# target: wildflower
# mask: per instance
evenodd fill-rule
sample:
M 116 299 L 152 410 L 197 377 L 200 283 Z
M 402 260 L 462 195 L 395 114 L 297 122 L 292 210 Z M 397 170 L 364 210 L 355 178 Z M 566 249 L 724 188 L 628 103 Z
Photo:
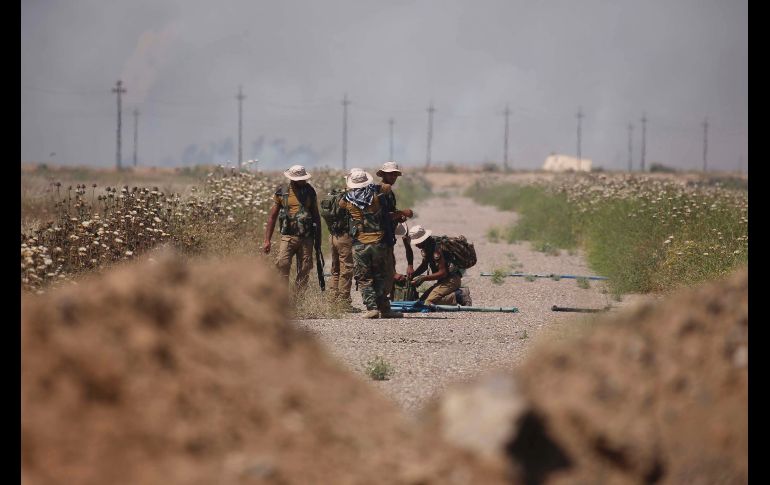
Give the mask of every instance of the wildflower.
M 133 254 L 133 252 L 131 251 L 126 251 L 125 254 L 127 256 L 132 256 Z

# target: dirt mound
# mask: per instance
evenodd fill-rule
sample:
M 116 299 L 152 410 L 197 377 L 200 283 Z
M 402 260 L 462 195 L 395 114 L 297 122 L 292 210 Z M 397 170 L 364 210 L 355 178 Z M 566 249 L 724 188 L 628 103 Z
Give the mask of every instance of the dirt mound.
M 566 484 L 577 483 L 746 483 L 748 479 L 748 276 L 745 270 L 724 281 L 678 294 L 658 305 L 648 304 L 596 324 L 587 334 L 568 341 L 545 343 L 533 349 L 527 359 L 513 374 L 492 375 L 449 392 L 432 407 L 432 420 L 451 442 L 480 454 L 496 453 L 498 459 L 507 461 L 516 476 L 526 483 Z M 494 429 L 496 433 L 476 433 L 481 429 Z
M 25 483 L 122 484 L 186 483 L 495 483 L 492 476 L 468 457 L 404 422 L 393 404 L 328 357 L 312 337 L 286 324 L 287 294 L 271 272 L 254 260 L 188 265 L 171 255 L 118 270 L 79 285 L 40 296 L 24 296 L 22 303 L 22 475 Z

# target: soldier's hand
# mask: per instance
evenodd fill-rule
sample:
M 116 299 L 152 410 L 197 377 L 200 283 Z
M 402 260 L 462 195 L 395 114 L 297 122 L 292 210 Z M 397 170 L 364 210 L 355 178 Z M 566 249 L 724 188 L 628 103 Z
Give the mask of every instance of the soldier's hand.
M 400 282 L 402 282 L 406 280 L 406 277 L 402 274 L 396 273 L 394 276 L 394 280 Z
M 407 266 L 407 270 L 406 275 L 408 279 L 411 279 L 414 272 L 414 269 L 412 265 Z
M 420 286 L 425 280 L 425 276 L 417 276 L 412 278 L 412 284 L 416 287 Z
M 271 246 L 271 242 L 272 241 L 269 240 L 265 241 L 263 246 L 263 250 L 265 254 L 269 254 L 270 252 Z

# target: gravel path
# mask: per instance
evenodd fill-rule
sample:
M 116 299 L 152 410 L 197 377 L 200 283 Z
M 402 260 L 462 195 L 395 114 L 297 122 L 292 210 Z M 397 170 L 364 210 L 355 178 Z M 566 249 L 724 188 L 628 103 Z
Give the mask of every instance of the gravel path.
M 462 285 L 469 286 L 474 306 L 516 306 L 520 313 L 481 313 L 473 312 L 451 313 L 406 314 L 404 319 L 366 320 L 357 315 L 344 319 L 297 320 L 296 324 L 316 334 L 335 356 L 362 376 L 366 362 L 379 354 L 395 368 L 395 375 L 387 381 L 369 381 L 413 416 L 435 393 L 442 391 L 449 383 L 470 378 L 493 368 L 514 366 L 522 360 L 535 337 L 547 327 L 555 330 L 584 314 L 552 312 L 551 305 L 591 308 L 600 308 L 612 303 L 614 311 L 639 299 L 628 294 L 620 304 L 601 291 L 605 284 L 591 280 L 589 289 L 580 289 L 574 279 L 555 280 L 544 278 L 528 281 L 521 277 L 509 277 L 501 284 L 494 284 L 491 277 L 483 277 L 479 274 L 516 265 L 513 269 L 528 273 L 593 275 L 580 253 L 571 255 L 563 251 L 556 257 L 532 250 L 529 243 L 490 243 L 485 236 L 489 228 L 516 222 L 517 214 L 479 205 L 467 197 L 445 193 L 424 201 L 414 208 L 417 215 L 409 224 L 420 224 L 438 234 L 455 235 L 464 234 L 475 246 L 479 262 L 465 274 Z M 405 272 L 406 264 L 400 240 L 396 254 L 398 272 Z M 353 292 L 354 304 L 363 308 L 359 292 Z M 415 268 L 422 257 L 415 249 Z

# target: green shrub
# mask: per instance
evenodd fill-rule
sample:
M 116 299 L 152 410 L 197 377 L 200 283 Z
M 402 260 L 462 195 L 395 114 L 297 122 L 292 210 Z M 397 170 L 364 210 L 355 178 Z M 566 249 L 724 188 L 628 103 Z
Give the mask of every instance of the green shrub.
M 394 370 L 392 366 L 384 360 L 382 356 L 378 356 L 367 362 L 365 372 L 372 380 L 388 380 L 394 374 Z

